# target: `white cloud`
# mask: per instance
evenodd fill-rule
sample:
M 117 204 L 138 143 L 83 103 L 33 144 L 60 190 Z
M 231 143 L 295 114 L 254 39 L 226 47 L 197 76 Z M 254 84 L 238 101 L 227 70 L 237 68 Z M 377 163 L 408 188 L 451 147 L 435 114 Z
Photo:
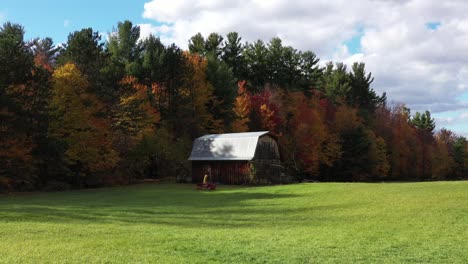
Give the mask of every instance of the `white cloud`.
M 245 40 L 253 41 L 259 38 L 267 40 L 276 36 L 281 36 L 285 42 L 293 45 L 298 48 L 331 53 L 342 38 L 350 38 L 355 31 L 355 26 L 358 22 L 358 16 L 348 16 L 345 9 L 340 9 L 340 5 L 345 5 L 348 1 L 340 0 L 330 6 L 329 1 L 307 1 L 303 0 L 294 2 L 280 1 L 262 1 L 258 0 L 240 1 L 221 1 L 207 0 L 203 1 L 173 0 L 156 0 L 145 4 L 145 10 L 142 16 L 156 21 L 172 24 L 172 37 L 166 41 L 173 41 L 183 48 L 187 47 L 188 39 L 195 34 L 199 32 L 206 35 L 212 32 L 227 33 L 231 31 L 238 31 Z M 334 20 L 339 16 L 344 17 L 339 22 Z M 339 13 L 331 13 L 339 9 Z M 326 42 L 331 45 L 321 45 Z
M 70 25 L 70 21 L 67 19 L 65 20 L 64 21 L 63 26 L 66 27 L 68 27 Z
M 155 35 L 159 36 L 163 39 L 167 39 L 170 35 L 172 33 L 172 29 L 167 25 L 154 26 L 154 25 L 146 23 L 147 24 L 137 24 L 140 28 L 140 39 L 144 39 L 150 36 L 151 35 Z
M 142 25 L 142 32 L 150 32 L 161 35 L 161 39 L 166 43 L 174 42 L 183 48 L 187 47 L 188 39 L 198 32 L 207 35 L 212 32 L 225 34 L 231 31 L 237 31 L 247 42 L 259 39 L 267 40 L 279 35 L 286 44 L 305 50 L 312 50 L 324 61 L 342 61 L 349 64 L 355 61 L 363 61 L 375 78 L 373 86 L 378 92 L 386 92 L 390 101 L 405 103 L 414 111 L 430 110 L 436 112 L 468 108 L 467 102 L 458 101 L 457 97 L 468 90 L 468 19 L 465 15 L 468 11 L 468 1 L 454 0 L 441 1 L 435 0 L 362 0 L 351 2 L 344 0 L 299 0 L 295 1 L 279 0 L 268 1 L 260 0 L 231 1 L 203 0 L 197 1 L 183 0 L 154 0 L 145 4 L 143 17 L 166 24 L 162 26 Z M 361 53 L 352 55 L 344 43 L 357 35 L 361 35 Z M 428 22 L 439 24 L 435 30 L 427 27 Z

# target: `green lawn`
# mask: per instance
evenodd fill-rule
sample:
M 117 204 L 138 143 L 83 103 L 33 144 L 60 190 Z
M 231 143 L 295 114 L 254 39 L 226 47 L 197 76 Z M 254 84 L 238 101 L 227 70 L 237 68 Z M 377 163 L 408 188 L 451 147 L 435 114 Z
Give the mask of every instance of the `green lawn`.
M 215 191 L 195 191 L 192 185 L 147 184 L 125 187 L 53 193 L 40 193 L 0 196 L 0 263 L 327 263 L 468 263 L 468 182 L 436 182 L 432 183 L 396 183 L 378 184 L 356 183 L 319 183 L 264 187 L 243 187 L 221 186 Z

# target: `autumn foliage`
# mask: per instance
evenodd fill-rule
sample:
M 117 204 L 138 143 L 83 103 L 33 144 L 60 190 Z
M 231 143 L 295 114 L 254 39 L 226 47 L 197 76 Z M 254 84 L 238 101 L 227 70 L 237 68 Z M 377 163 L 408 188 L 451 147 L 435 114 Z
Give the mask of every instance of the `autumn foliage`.
M 249 117 L 251 110 L 251 97 L 245 86 L 246 86 L 246 81 L 240 81 L 238 84 L 237 96 L 234 104 L 233 111 L 235 114 L 235 119 L 232 125 L 233 131 L 238 132 L 248 132 L 248 124 L 250 121 Z
M 466 138 L 444 129 L 436 132 L 434 120 L 428 112 L 412 114 L 404 105 L 387 105 L 385 94 L 379 95 L 371 88 L 373 78 L 362 63 L 355 63 L 349 68 L 341 63 L 329 63 L 323 68 L 312 51 L 303 52 L 282 44 L 277 37 L 268 42 L 242 43 L 237 33 L 229 33 L 227 39 L 213 33 L 206 40 L 199 33 L 189 41 L 189 51 L 184 51 L 175 45 L 166 46 L 154 35 L 140 41 L 139 28 L 127 20 L 120 25 L 105 43 L 101 41 L 101 35 L 89 28 L 71 33 L 64 47 L 54 46 L 51 39 L 24 41 L 24 29 L 18 25 L 6 23 L 0 29 L 0 185 L 0 191 L 57 190 L 133 183 L 141 179 L 170 177 L 185 180 L 190 176 L 190 164 L 187 160 L 194 139 L 205 134 L 256 131 L 269 131 L 279 142 L 282 161 L 281 167 L 288 182 L 305 180 L 336 181 L 448 180 L 468 179 L 468 143 Z

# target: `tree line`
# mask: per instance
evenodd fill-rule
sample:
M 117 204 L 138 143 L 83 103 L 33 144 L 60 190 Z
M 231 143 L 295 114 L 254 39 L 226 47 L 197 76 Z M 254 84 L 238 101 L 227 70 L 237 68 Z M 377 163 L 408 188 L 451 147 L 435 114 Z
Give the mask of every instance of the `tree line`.
M 173 44 L 166 46 L 155 35 L 141 40 L 139 27 L 125 21 L 118 24 L 105 42 L 100 33 L 88 28 L 70 33 L 66 43 L 56 46 L 50 38 L 25 40 L 23 26 L 7 22 L 0 29 L 0 191 L 54 190 L 105 186 L 131 183 L 138 179 L 170 177 L 189 173 L 191 164 L 187 161 L 194 138 L 204 134 L 268 130 L 278 138 L 285 172 L 292 180 L 349 181 L 432 180 L 468 179 L 468 144 L 465 138 L 445 129 L 435 133 L 434 120 L 428 111 L 412 115 L 404 105 L 388 106 L 385 94 L 378 95 L 371 86 L 374 79 L 362 63 L 355 63 L 349 68 L 341 63 L 327 63 L 325 67 L 319 66 L 319 59 L 312 51 L 300 51 L 290 46 L 285 46 L 278 37 L 268 41 L 243 42 L 238 33 L 232 32 L 224 36 L 215 33 L 205 36 L 197 34 L 190 39 L 187 52 Z

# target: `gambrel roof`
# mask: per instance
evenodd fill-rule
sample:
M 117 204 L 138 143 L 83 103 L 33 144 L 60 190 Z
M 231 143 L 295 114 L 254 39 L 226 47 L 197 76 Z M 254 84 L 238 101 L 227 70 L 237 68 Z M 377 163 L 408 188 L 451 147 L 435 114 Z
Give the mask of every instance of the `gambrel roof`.
M 268 131 L 262 131 L 260 132 L 232 133 L 220 134 L 212 134 L 203 136 L 195 139 L 189 160 L 252 160 L 254 157 L 259 137 L 260 137 L 269 133 Z

